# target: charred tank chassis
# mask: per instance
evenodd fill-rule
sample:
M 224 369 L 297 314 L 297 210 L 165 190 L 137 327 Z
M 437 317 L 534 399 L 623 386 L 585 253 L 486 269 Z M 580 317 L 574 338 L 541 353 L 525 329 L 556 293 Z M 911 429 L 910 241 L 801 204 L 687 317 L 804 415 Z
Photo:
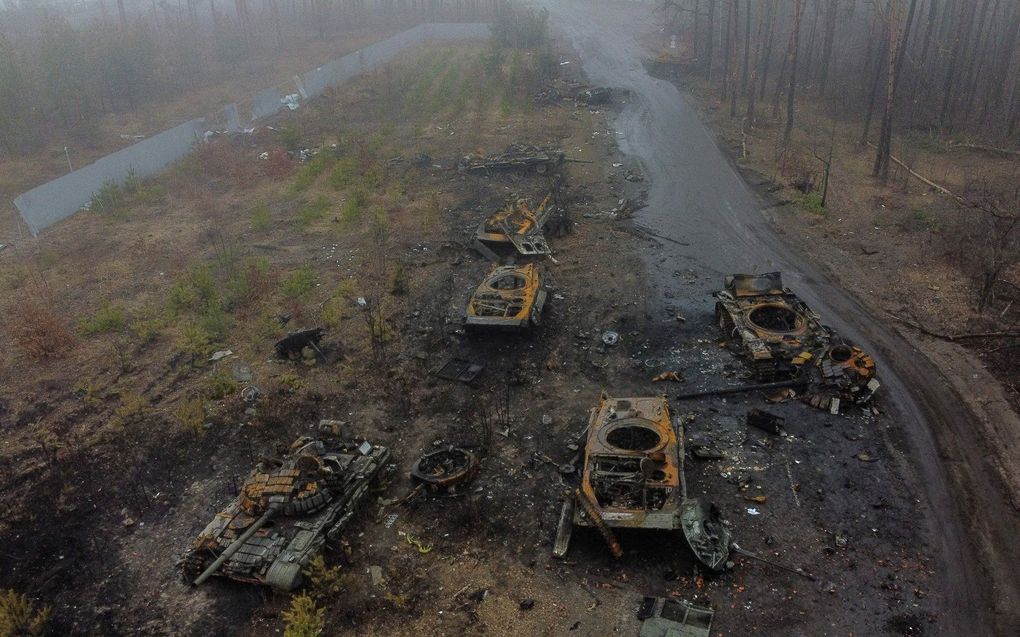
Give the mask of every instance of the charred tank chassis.
M 336 539 L 351 519 L 375 480 L 387 465 L 391 451 L 363 440 L 352 440 L 321 434 L 319 438 L 302 437 L 295 441 L 282 459 L 261 463 L 244 483 L 237 498 L 220 511 L 195 540 L 179 563 L 186 582 L 197 584 L 214 575 L 249 583 L 264 584 L 282 590 L 292 590 L 302 583 L 302 570 L 322 548 L 327 539 Z
M 566 557 L 573 526 L 594 527 L 601 533 L 615 556 L 620 557 L 623 551 L 612 529 L 646 529 L 682 532 L 694 554 L 702 563 L 714 570 L 724 568 L 729 556 L 730 533 L 715 506 L 701 499 L 687 499 L 683 467 L 684 450 L 683 435 L 679 422 L 673 423 L 666 397 L 612 398 L 603 393 L 597 406 L 591 410 L 586 434 L 580 487 L 564 503 L 553 552 L 556 557 Z
M 759 275 L 735 274 L 725 278 L 725 289 L 716 293 L 716 320 L 731 346 L 745 357 L 756 379 L 766 382 L 797 379 L 812 387 L 805 399 L 814 406 L 838 411 L 841 399 L 860 403 L 867 402 L 879 387 L 874 359 L 859 347 L 846 342 L 831 328 L 822 324 L 820 316 L 783 284 L 780 272 Z
M 465 324 L 469 329 L 490 328 L 520 330 L 539 324 L 548 293 L 543 289 L 541 272 L 534 263 L 525 265 L 496 266 L 492 268 L 470 298 L 466 311 Z

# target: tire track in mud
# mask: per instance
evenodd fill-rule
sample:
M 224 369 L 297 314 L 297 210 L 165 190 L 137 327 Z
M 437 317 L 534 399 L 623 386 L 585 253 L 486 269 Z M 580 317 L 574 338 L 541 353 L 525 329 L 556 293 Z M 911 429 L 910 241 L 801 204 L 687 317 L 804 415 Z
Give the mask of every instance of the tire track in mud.
M 924 510 L 927 534 L 936 550 L 937 581 L 944 604 L 937 634 L 1015 634 L 1020 588 L 1012 568 L 1020 566 L 1020 551 L 1016 548 L 1017 524 L 1007 491 L 989 458 L 988 442 L 975 433 L 975 418 L 936 367 L 894 330 L 880 323 L 781 240 L 760 210 L 767 205 L 743 181 L 698 115 L 673 84 L 650 77 L 641 64 L 648 55 L 638 37 L 657 29 L 651 5 L 622 3 L 585 4 L 571 0 L 544 1 L 553 25 L 574 44 L 588 77 L 596 84 L 628 89 L 631 100 L 613 122 L 621 151 L 639 160 L 650 182 L 647 204 L 634 221 L 667 241 L 655 259 L 665 256 L 697 268 L 708 282 L 731 272 L 781 270 L 794 289 L 841 332 L 875 354 L 879 361 L 885 394 L 898 433 L 904 437 L 908 459 L 898 469 L 910 477 Z M 703 283 L 692 286 L 691 306 L 708 304 L 713 286 Z M 669 274 L 648 261 L 648 273 L 660 295 Z

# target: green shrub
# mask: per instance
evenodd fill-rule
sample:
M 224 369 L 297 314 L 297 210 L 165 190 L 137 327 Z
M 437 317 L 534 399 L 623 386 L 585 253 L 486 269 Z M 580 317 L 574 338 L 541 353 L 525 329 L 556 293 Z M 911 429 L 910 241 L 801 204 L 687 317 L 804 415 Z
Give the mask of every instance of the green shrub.
M 168 309 L 173 317 L 186 311 L 200 311 L 217 299 L 216 281 L 209 267 L 205 265 L 201 265 L 194 268 L 187 274 L 180 278 L 171 288 L 168 294 Z
M 253 210 L 251 214 L 251 229 L 258 231 L 265 230 L 269 228 L 271 224 L 271 220 L 270 211 L 268 205 L 264 203 L 260 203 Z
M 125 199 L 123 191 L 116 183 L 111 180 L 106 180 L 100 190 L 93 194 L 89 203 L 89 210 L 100 213 L 107 214 L 112 216 L 120 213 Z
M 205 381 L 206 393 L 207 397 L 212 400 L 220 400 L 236 392 L 238 388 L 238 384 L 233 378 L 231 373 L 225 369 L 222 368 L 217 370 L 208 376 Z
M 292 126 L 280 127 L 277 131 L 280 143 L 287 151 L 297 151 L 304 148 L 303 136 L 300 129 Z
M 183 430 L 193 433 L 197 437 L 201 437 L 205 431 L 205 407 L 204 403 L 201 399 L 197 398 L 182 403 L 173 413 L 180 424 Z
M 0 591 L 0 637 L 35 637 L 45 634 L 51 611 L 49 607 L 43 606 L 37 609 L 29 598 L 12 590 Z
M 299 225 L 306 226 L 322 218 L 327 213 L 331 206 L 330 200 L 324 196 L 320 196 L 313 201 L 306 204 L 298 209 L 297 218 Z
M 246 307 L 254 304 L 261 300 L 269 290 L 272 277 L 272 268 L 269 259 L 265 257 L 248 258 L 244 266 L 226 281 L 229 308 Z
M 803 211 L 823 216 L 828 214 L 826 209 L 822 204 L 822 196 L 818 193 L 810 192 L 803 194 L 798 193 L 793 197 L 796 203 Z
M 316 637 L 322 633 L 325 627 L 325 608 L 317 608 L 315 600 L 309 595 L 305 594 L 292 596 L 290 609 L 281 613 L 286 622 L 284 637 Z
M 200 329 L 207 334 L 210 342 L 215 342 L 223 340 L 227 335 L 232 324 L 232 319 L 218 302 L 210 302 L 201 313 L 197 316 L 197 324 Z
M 341 212 L 341 220 L 346 223 L 355 221 L 360 218 L 362 212 L 364 207 L 367 203 L 367 196 L 365 192 L 359 188 L 351 191 L 344 203 Z
M 321 152 L 304 164 L 298 171 L 294 181 L 291 187 L 294 192 L 299 192 L 304 190 L 311 186 L 318 178 L 321 174 L 329 169 L 337 162 L 336 157 L 332 152 Z
M 305 265 L 294 271 L 284 279 L 281 292 L 289 299 L 295 300 L 304 296 L 314 288 L 315 282 L 315 273 L 311 266 Z
M 100 307 L 93 316 L 82 319 L 80 323 L 80 330 L 83 335 L 88 336 L 112 332 L 120 332 L 124 330 L 127 325 L 127 318 L 123 309 L 117 306 L 113 305 L 108 301 L 103 300 Z
M 185 354 L 189 354 L 195 362 L 202 362 L 213 352 L 213 344 L 211 336 L 195 323 L 189 323 L 182 326 L 177 341 L 177 345 Z

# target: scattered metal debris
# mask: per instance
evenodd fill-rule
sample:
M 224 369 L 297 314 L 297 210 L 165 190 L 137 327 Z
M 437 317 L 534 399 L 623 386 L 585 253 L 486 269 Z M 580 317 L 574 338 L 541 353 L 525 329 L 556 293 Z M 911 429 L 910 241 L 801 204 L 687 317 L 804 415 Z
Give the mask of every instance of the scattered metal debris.
M 613 96 L 613 90 L 608 87 L 595 87 L 578 92 L 574 99 L 582 104 L 591 105 L 600 105 L 610 102 Z
M 667 598 L 646 597 L 642 600 L 637 617 L 643 622 L 639 637 L 710 637 L 714 611 L 709 608 L 694 605 L 685 601 Z
M 652 379 L 652 382 L 658 382 L 667 381 L 680 383 L 685 381 L 683 374 L 677 371 L 667 371 L 659 374 Z
M 444 449 L 426 454 L 419 458 L 411 469 L 411 475 L 413 479 L 432 488 L 442 490 L 451 490 L 459 484 L 470 481 L 477 473 L 479 469 L 479 461 L 477 456 L 470 451 L 459 447 L 450 446 Z
M 748 425 L 775 435 L 780 434 L 785 423 L 785 418 L 757 409 L 752 409 L 747 414 L 747 423 Z
M 319 343 L 325 334 L 325 329 L 320 327 L 287 333 L 287 336 L 282 339 L 275 344 L 275 349 L 278 356 L 287 359 L 301 356 L 304 348 L 308 347 L 312 348 L 321 355 L 322 353 L 318 346 Z
M 605 331 L 602 335 L 602 341 L 605 345 L 610 346 L 614 346 L 618 344 L 621 339 L 619 333 L 614 331 Z
M 184 579 L 197 585 L 214 575 L 293 591 L 302 581 L 302 569 L 321 549 L 327 538 L 336 539 L 369 491 L 368 487 L 383 470 L 390 458 L 389 449 L 362 441 L 323 436 L 319 438 L 303 437 L 296 440 L 283 458 L 262 462 L 245 482 L 238 497 L 217 515 L 201 533 L 179 562 Z M 362 451 L 367 444 L 368 454 Z
M 540 323 L 541 315 L 548 293 L 542 288 L 542 278 L 538 268 L 534 263 L 521 266 L 496 266 L 490 271 L 469 300 L 464 324 L 469 328 L 496 327 L 515 329 L 524 329 Z
M 466 360 L 457 358 L 452 358 L 441 367 L 433 372 L 433 375 L 443 379 L 448 380 L 466 383 L 471 383 L 486 367 L 483 365 Z

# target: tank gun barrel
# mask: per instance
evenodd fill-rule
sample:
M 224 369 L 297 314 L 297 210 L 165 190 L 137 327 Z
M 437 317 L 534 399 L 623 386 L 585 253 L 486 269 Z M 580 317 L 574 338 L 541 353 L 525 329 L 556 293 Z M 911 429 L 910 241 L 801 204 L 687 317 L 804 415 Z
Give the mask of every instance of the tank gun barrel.
M 242 547 L 244 543 L 273 518 L 279 509 L 279 505 L 271 507 L 254 523 L 247 529 L 231 544 L 194 580 L 193 585 L 196 586 L 200 585 L 210 577 L 234 554 Z
M 791 387 L 802 387 L 808 384 L 807 379 L 798 377 L 794 379 L 774 382 L 715 389 L 690 393 L 676 395 L 675 400 L 686 400 L 712 396 L 716 396 L 743 393 L 759 390 L 775 389 Z

